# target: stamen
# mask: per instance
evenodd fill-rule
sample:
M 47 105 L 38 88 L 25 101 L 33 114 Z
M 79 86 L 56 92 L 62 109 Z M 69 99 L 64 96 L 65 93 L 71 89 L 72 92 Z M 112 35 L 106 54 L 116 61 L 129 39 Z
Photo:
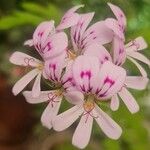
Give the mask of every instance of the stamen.
M 89 96 L 87 101 L 83 104 L 83 109 L 84 107 L 85 112 L 83 112 L 82 116 L 86 116 L 85 124 L 86 123 L 87 123 L 89 116 L 93 117 L 94 118 L 98 118 L 98 116 L 94 116 L 92 113 L 92 111 L 95 107 L 95 102 L 94 104 L 93 96 Z
M 74 59 L 78 56 L 69 50 L 67 52 L 67 58 L 69 58 L 71 60 L 76 60 Z

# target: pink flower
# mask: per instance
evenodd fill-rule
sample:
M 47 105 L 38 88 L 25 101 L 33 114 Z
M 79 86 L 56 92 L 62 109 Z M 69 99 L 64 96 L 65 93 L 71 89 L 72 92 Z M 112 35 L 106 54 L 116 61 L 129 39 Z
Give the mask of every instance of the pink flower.
M 124 64 L 125 60 L 128 59 L 137 66 L 137 67 L 141 73 L 143 77 L 147 77 L 147 74 L 143 67 L 135 60 L 138 60 L 148 65 L 149 67 L 150 65 L 150 60 L 144 56 L 144 55 L 140 53 L 140 51 L 146 48 L 147 48 L 147 44 L 143 38 L 144 37 L 139 37 L 134 40 L 132 40 L 132 41 L 125 45 L 124 46 L 124 42 L 118 38 L 114 38 L 113 45 L 113 50 L 114 54 L 113 57 L 113 61 L 116 65 L 120 65 Z
M 142 54 L 139 52 L 142 50 L 146 48 L 147 48 L 147 44 L 144 39 L 143 37 L 138 37 L 127 44 L 126 43 L 125 48 L 127 56 L 127 57 L 130 61 L 136 65 L 140 72 L 141 72 L 142 76 L 147 77 L 147 74 L 143 67 L 135 60 L 138 60 L 148 65 L 149 67 L 150 65 L 150 60 Z
M 54 22 L 52 21 L 48 21 L 50 22 L 42 22 L 36 29 L 33 35 L 33 39 L 27 41 L 24 43 L 30 46 L 34 46 L 39 53 L 45 61 L 49 59 L 55 58 L 57 56 L 61 55 L 66 52 L 65 51 L 68 45 L 68 40 L 66 35 L 64 32 L 54 33 Z M 13 93 L 16 95 L 22 91 L 30 81 L 34 79 L 36 77 L 32 90 L 32 96 L 34 97 L 38 97 L 40 93 L 41 89 L 40 84 L 42 74 L 46 79 L 46 75 L 43 69 L 44 69 L 45 62 L 42 62 L 39 60 L 23 53 L 19 52 L 14 52 L 10 58 L 10 62 L 17 65 L 24 66 L 28 68 L 35 68 L 35 69 L 31 71 L 22 78 L 14 85 L 13 89 Z
M 47 21 L 40 23 L 33 34 L 33 38 L 32 39 L 25 42 L 25 45 L 34 46 L 36 50 L 37 50 L 44 60 L 50 59 L 54 57 L 58 56 L 63 53 L 66 49 L 68 45 L 68 40 L 67 35 L 63 32 L 58 32 L 60 33 L 55 32 L 54 21 Z
M 38 97 L 34 98 L 31 91 L 27 91 L 23 92 L 23 94 L 28 102 L 32 104 L 47 102 L 48 104 L 42 115 L 41 120 L 42 124 L 46 127 L 50 129 L 52 128 L 52 119 L 55 118 L 59 110 L 63 97 L 68 100 L 71 101 L 70 96 L 71 98 L 73 97 L 77 100 L 71 102 L 75 104 L 81 99 L 82 95 L 82 94 L 75 89 L 74 86 L 72 78 L 72 65 L 71 63 L 67 65 L 65 73 L 63 70 L 64 68 L 64 64 L 65 54 L 64 54 L 49 60 L 50 61 L 44 62 L 46 63 L 45 67 L 45 71 L 49 79 L 54 87 L 52 87 L 56 90 L 41 91 L 40 95 Z
M 143 67 L 135 60 L 134 59 L 140 60 L 142 62 L 150 66 L 150 61 L 142 54 L 137 51 L 139 51 L 144 49 L 147 48 L 147 45 L 143 37 L 139 37 L 125 45 L 124 42 L 125 40 L 124 33 L 126 25 L 126 18 L 123 12 L 119 7 L 114 5 L 110 3 L 108 3 L 109 6 L 113 12 L 117 19 L 109 18 L 105 20 L 105 23 L 107 27 L 111 29 L 114 33 L 113 44 L 113 62 L 117 65 L 121 65 L 126 61 L 126 57 L 127 58 L 131 61 L 137 66 L 140 71 L 142 75 L 142 76 L 146 77 L 147 75 L 147 74 Z
M 105 21 L 101 21 L 97 22 L 89 27 L 88 29 L 88 27 L 94 15 L 93 11 L 92 13 L 80 14 L 80 17 L 76 25 L 72 26 L 71 29 L 71 36 L 72 46 L 68 51 L 70 57 L 70 52 L 71 54 L 71 58 L 73 55 L 73 58 L 82 54 L 87 50 L 85 49 L 89 49 L 88 47 L 92 45 L 93 44 L 99 44 L 100 46 L 107 43 L 111 42 L 113 37 L 113 32 L 105 25 Z
M 77 57 L 73 65 L 73 75 L 77 89 L 84 95 L 80 101 L 72 108 L 61 114 L 60 114 L 54 118 L 52 124 L 53 124 L 53 128 L 57 131 L 61 131 L 67 128 L 81 116 L 81 119 L 77 127 L 73 136 L 72 143 L 79 148 L 85 148 L 88 143 L 90 139 L 93 121 L 95 119 L 98 124 L 105 134 L 110 138 L 114 139 L 118 139 L 121 135 L 122 131 L 118 124 L 111 119 L 107 114 L 100 109 L 96 103 L 110 98 L 120 90 L 124 83 L 126 75 L 126 73 L 124 69 L 120 67 L 114 65 L 110 62 L 108 61 L 106 62 L 101 66 L 99 62 L 98 58 L 91 56 L 80 56 L 78 57 Z M 72 97 L 72 101 L 76 101 L 77 100 Z
M 141 90 L 145 89 L 148 83 L 149 79 L 147 77 L 137 76 L 126 76 L 126 78 L 124 84 L 124 85 L 119 92 L 114 95 L 111 99 L 111 101 L 110 106 L 113 111 L 116 111 L 119 107 L 119 96 L 123 101 L 125 105 L 126 105 L 128 109 L 131 113 L 135 113 L 139 111 L 139 106 L 135 99 L 132 95 L 128 90 L 127 88 L 135 89 L 137 90 Z
M 18 51 L 14 52 L 10 58 L 10 62 L 16 65 L 22 66 L 28 68 L 33 68 L 33 70 L 32 70 L 24 76 L 14 85 L 12 90 L 14 95 L 16 95 L 20 93 L 27 85 L 32 80 L 36 77 L 35 81 L 32 88 L 32 96 L 35 97 L 39 95 L 40 94 L 41 86 L 40 88 L 41 77 L 42 75 L 45 76 L 43 70 L 44 66 L 43 62 L 42 62 L 39 60 L 24 53 L 20 52 L 16 52 Z

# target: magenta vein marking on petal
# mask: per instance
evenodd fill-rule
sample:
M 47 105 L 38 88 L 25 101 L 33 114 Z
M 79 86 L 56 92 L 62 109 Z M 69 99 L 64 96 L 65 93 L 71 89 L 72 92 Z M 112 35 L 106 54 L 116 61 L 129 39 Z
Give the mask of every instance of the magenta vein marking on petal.
M 40 37 L 42 37 L 44 32 L 39 32 L 38 35 Z
M 56 64 L 49 64 L 50 71 L 52 69 L 53 74 L 54 78 L 54 80 L 58 81 L 58 78 L 56 76 Z
M 80 85 L 81 90 L 84 92 L 86 92 L 85 87 L 84 85 Z
M 106 95 L 109 90 L 115 83 L 116 82 L 108 77 L 106 77 L 104 81 L 104 83 L 101 89 L 101 90 L 97 91 L 97 94 L 101 91 L 104 86 L 104 85 L 108 83 L 109 84 L 111 85 L 107 88 L 109 89 L 106 89 L 106 91 L 100 94 L 99 93 L 99 97 L 103 97 L 106 96 Z
M 77 32 L 75 30 L 73 37 L 75 44 L 76 42 L 76 38 Z
M 99 89 L 97 87 L 97 89 L 95 93 L 97 96 L 98 94 L 102 89 L 103 88 Z
M 138 43 L 134 40 L 133 39 L 131 46 L 136 46 L 137 51 L 140 47 L 140 44 Z
M 73 78 L 71 77 L 69 77 L 65 80 L 67 81 L 62 82 L 63 85 L 67 83 L 67 82 L 71 82 Z
M 51 92 L 49 93 L 48 94 L 48 102 L 51 103 L 51 106 L 54 107 L 54 103 L 58 103 L 59 101 L 54 100 L 57 98 L 57 95 L 53 95 L 55 94 Z
M 28 57 L 24 58 L 24 61 L 27 66 L 32 66 L 31 63 L 35 62 L 35 59 L 33 58 L 26 58 Z
M 119 48 L 119 55 L 123 54 L 124 52 L 124 48 Z
M 92 110 L 84 112 L 82 115 L 82 116 L 86 116 L 85 124 L 86 123 L 87 123 L 89 116 L 91 116 L 93 118 L 97 119 L 98 117 L 99 116 L 95 116 L 91 113 L 94 108 Z
M 88 77 L 88 79 L 90 79 L 92 75 L 91 76 L 91 71 L 90 70 L 88 71 L 82 71 L 80 74 L 80 76 L 81 78 Z
M 47 51 L 46 52 L 49 52 L 52 48 L 51 42 L 48 42 L 45 47 L 41 49 L 41 51 L 44 55 L 45 52 L 43 51 L 45 51 L 47 47 Z
M 112 85 L 116 82 L 108 77 L 106 77 L 104 81 L 104 84 L 109 83 Z

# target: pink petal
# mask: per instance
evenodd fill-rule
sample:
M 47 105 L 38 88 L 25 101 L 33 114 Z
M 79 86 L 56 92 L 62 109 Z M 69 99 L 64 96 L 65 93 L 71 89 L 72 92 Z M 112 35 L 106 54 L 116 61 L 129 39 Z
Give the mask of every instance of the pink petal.
M 16 83 L 13 87 L 12 91 L 14 95 L 16 95 L 20 93 L 27 85 L 30 81 L 34 79 L 36 75 L 37 76 L 39 73 L 40 72 L 36 69 L 35 69 L 31 71 L 24 76 L 18 81 Z
M 96 23 L 89 27 L 85 32 L 82 39 L 81 44 L 81 45 L 83 48 L 86 47 L 91 44 L 95 42 L 99 43 L 100 44 L 106 44 L 112 41 L 113 37 L 113 33 L 112 30 L 111 30 L 105 25 L 105 21 L 100 21 Z
M 33 40 L 32 39 L 25 41 L 24 44 L 25 45 L 31 46 L 30 47 L 34 45 Z
M 84 97 L 84 96 L 81 92 L 77 91 L 69 91 L 65 93 L 64 92 L 65 99 L 70 103 L 75 105 L 79 105 L 79 104 L 83 103 Z
M 49 94 L 53 92 L 54 91 L 41 91 L 39 96 L 35 98 L 32 96 L 32 91 L 26 91 L 24 92 L 23 93 L 23 94 L 27 102 L 33 104 L 45 102 L 49 100 Z
M 126 53 L 123 40 L 122 40 L 116 36 L 115 36 L 113 40 L 113 59 L 115 64 L 120 66 L 121 65 L 125 62 L 126 58 Z
M 106 61 L 112 61 L 112 59 L 109 53 L 105 48 L 105 47 L 100 44 L 95 43 L 90 45 L 86 48 L 85 49 L 84 55 L 90 56 L 94 56 L 99 58 L 100 65 L 101 64 L 102 64 Z
M 114 111 L 118 110 L 119 106 L 119 99 L 117 94 L 116 93 L 113 97 L 112 95 L 110 106 L 113 111 Z
M 82 38 L 82 36 L 88 26 L 92 19 L 94 15 L 93 11 L 92 13 L 81 14 L 77 24 L 71 28 L 71 37 L 74 47 L 75 51 L 77 47 L 79 50 L 80 46 L 80 42 Z
M 11 56 L 9 60 L 10 62 L 16 65 L 24 66 L 28 66 L 37 67 L 39 66 L 39 64 L 43 63 L 37 59 L 26 54 L 21 52 L 15 51 L 17 52 L 14 52 Z
M 120 38 L 120 39 L 124 40 L 125 39 L 123 30 L 122 29 L 119 25 L 117 20 L 116 20 L 112 18 L 109 18 L 105 20 L 105 25 L 114 32 L 114 34 Z
M 43 50 L 42 48 L 39 52 L 43 58 L 47 60 L 47 59 L 56 57 L 57 56 L 58 56 L 63 53 L 66 49 L 68 45 L 68 40 L 67 36 L 64 32 L 60 32 L 58 33 L 51 35 L 53 36 L 48 37 L 44 44 L 42 46 Z
M 143 37 L 137 37 L 137 38 L 127 44 L 126 45 L 126 51 L 139 51 L 147 48 L 148 46 L 146 42 Z
M 48 76 L 46 72 L 45 71 L 44 69 L 42 72 L 42 76 L 46 79 L 48 79 Z
M 64 54 L 60 54 L 62 55 L 56 57 L 52 59 L 50 59 L 46 61 L 45 60 L 44 70 L 49 79 L 53 81 L 60 81 L 61 76 L 62 78 L 62 72 L 64 67 L 65 55 L 66 57 L 65 52 Z
M 63 16 L 61 21 L 59 25 L 58 25 L 56 29 L 59 31 L 70 27 L 76 25 L 80 17 L 79 14 L 78 15 L 75 11 L 80 8 L 85 6 L 83 5 L 80 5 L 76 6 L 67 11 L 64 16 Z
M 83 112 L 83 108 L 77 105 L 68 110 L 60 114 L 54 118 L 52 123 L 53 125 L 54 130 L 58 131 L 62 131 L 64 130 L 73 124 L 80 116 Z
M 41 91 L 41 75 L 43 74 L 39 73 L 35 80 L 35 81 L 32 88 L 32 96 L 35 98 L 39 96 Z
M 51 21 L 45 21 L 39 24 L 37 28 L 36 28 L 34 33 L 33 36 L 33 40 L 34 44 L 38 51 L 40 49 L 40 45 L 43 45 L 47 39 L 49 35 L 50 35 L 54 32 L 55 28 L 54 26 L 54 22 L 53 20 Z
M 78 5 L 76 6 L 75 6 L 70 9 L 66 12 L 64 16 L 68 14 L 74 13 L 76 11 L 80 8 L 84 7 L 84 5 Z
M 127 76 L 126 78 L 125 85 L 129 88 L 142 90 L 145 89 L 149 81 L 150 80 L 146 77 L 136 76 Z
M 141 73 L 141 74 L 143 77 L 147 77 L 147 74 L 144 68 L 136 61 L 132 58 L 130 57 L 126 57 L 133 63 L 134 63 Z
M 93 117 L 89 116 L 87 120 L 86 115 L 85 115 L 83 116 L 82 116 L 80 121 L 73 135 L 72 144 L 80 149 L 84 149 L 88 144 L 89 143 L 92 129 L 93 121 Z
M 99 78 L 96 80 L 97 86 L 96 85 L 97 89 L 96 92 L 99 91 L 99 93 L 96 93 L 100 99 L 107 99 L 111 97 L 115 94 L 121 89 L 124 84 L 124 83 L 126 76 L 126 71 L 122 68 L 118 66 L 117 66 L 112 63 L 108 61 L 103 64 L 99 73 Z
M 61 82 L 63 86 L 66 90 L 68 90 L 75 87 L 72 86 L 74 86 L 74 82 L 72 68 L 74 61 L 72 60 L 70 61 L 68 61 L 66 65 L 64 66 L 66 66 L 65 71 L 61 79 Z
M 56 97 L 55 101 L 57 101 L 52 105 L 50 102 L 44 111 L 41 117 L 41 121 L 43 125 L 44 126 L 48 128 L 49 129 L 53 128 L 52 127 L 52 119 L 54 119 L 58 113 L 61 103 L 62 99 L 62 97 Z
M 109 6 L 116 17 L 120 24 L 123 24 L 121 25 L 126 26 L 126 19 L 125 15 L 121 9 L 117 6 L 110 3 L 108 3 Z
M 119 93 L 119 95 L 127 107 L 128 109 L 132 114 L 138 112 L 139 110 L 139 106 L 134 98 L 131 94 L 126 88 L 122 88 L 122 89 Z
M 102 130 L 109 138 L 113 139 L 117 139 L 121 136 L 122 132 L 122 130 L 120 126 L 113 120 L 103 111 L 97 106 L 96 106 L 95 110 L 94 108 L 95 114 L 99 117 L 95 118 L 95 119 L 99 126 Z
M 98 58 L 97 57 L 87 56 L 81 56 L 77 57 L 74 63 L 73 68 L 73 78 L 74 76 L 75 83 L 80 91 L 83 92 L 90 92 L 92 90 L 93 86 L 93 81 L 97 75 L 99 70 L 100 65 L 99 62 Z
M 142 54 L 141 54 L 138 52 L 129 52 L 128 50 L 127 55 L 140 61 L 150 66 L 150 60 Z

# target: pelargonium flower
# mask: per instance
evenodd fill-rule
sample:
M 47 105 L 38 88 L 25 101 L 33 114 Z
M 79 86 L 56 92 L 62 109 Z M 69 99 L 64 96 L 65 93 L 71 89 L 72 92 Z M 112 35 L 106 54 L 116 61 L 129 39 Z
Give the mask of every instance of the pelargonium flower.
M 108 4 L 115 16 L 116 16 L 117 20 L 112 18 L 109 18 L 105 20 L 105 23 L 108 28 L 112 29 L 113 33 L 114 31 L 113 44 L 113 62 L 117 65 L 121 65 L 125 62 L 126 58 L 127 58 L 135 64 L 138 68 L 143 76 L 146 77 L 147 75 L 146 71 L 143 68 L 135 59 L 139 60 L 144 63 L 150 66 L 150 62 L 144 55 L 139 53 L 138 51 L 142 50 L 148 47 L 145 41 L 142 37 L 139 37 L 125 45 L 124 43 L 125 41 L 124 33 L 126 25 L 126 18 L 123 12 L 119 7 L 114 5 L 110 3 L 108 3 Z
M 53 128 L 57 131 L 61 131 L 67 128 L 81 116 L 81 119 L 77 127 L 73 136 L 72 143 L 76 146 L 80 148 L 85 148 L 88 143 L 89 142 L 92 128 L 93 120 L 95 119 L 98 124 L 105 134 L 110 138 L 114 139 L 118 139 L 121 135 L 122 131 L 118 124 L 109 117 L 106 113 L 101 110 L 97 104 L 99 101 L 100 103 L 102 99 L 105 100 L 110 98 L 116 93 L 120 90 L 125 80 L 126 74 L 125 70 L 118 66 L 116 66 L 109 61 L 105 62 L 100 68 L 100 64 L 98 58 L 90 56 L 80 56 L 78 57 L 77 57 L 73 65 L 73 75 L 75 82 L 76 86 L 78 89 L 83 95 L 82 100 L 78 101 L 77 105 L 70 109 L 57 116 L 53 119 Z M 77 100 L 73 97 L 72 96 L 72 100 L 76 101 Z
M 17 82 L 13 87 L 12 91 L 14 95 L 16 95 L 20 93 L 27 85 L 32 80 L 36 77 L 35 81 L 32 88 L 32 96 L 35 97 L 39 95 L 41 89 L 40 87 L 41 77 L 42 75 L 45 76 L 44 74 L 43 67 L 43 62 L 39 60 L 24 53 L 20 52 L 16 52 L 18 51 L 14 52 L 10 58 L 10 62 L 16 65 L 22 66 L 28 68 L 32 68 L 34 69 L 29 72 L 18 81 Z
M 106 26 L 104 21 L 101 21 L 97 22 L 89 27 L 90 28 L 87 28 L 89 25 L 94 15 L 93 11 L 92 13 L 80 14 L 80 17 L 76 25 L 73 26 L 72 25 L 70 34 L 71 34 L 72 47 L 68 50 L 69 56 L 73 57 L 73 58 L 84 53 L 88 47 L 89 46 L 92 44 L 97 43 L 100 45 L 102 45 L 108 43 L 112 41 L 113 34 L 111 30 Z
M 150 60 L 142 54 L 141 55 L 140 51 L 147 48 L 147 44 L 144 39 L 143 37 L 137 37 L 137 38 L 133 40 L 127 44 L 126 43 L 125 48 L 127 56 L 127 57 L 130 61 L 136 65 L 140 72 L 141 72 L 142 76 L 147 77 L 147 74 L 145 70 L 136 60 L 138 60 L 148 65 L 149 67 L 150 65 Z
M 72 138 L 72 143 L 79 148 L 85 148 L 90 140 L 93 122 L 95 120 L 104 133 L 111 139 L 117 139 L 121 136 L 122 130 L 120 126 L 100 108 L 102 102 L 108 102 L 112 111 L 116 111 L 119 107 L 120 97 L 128 109 L 131 113 L 135 113 L 140 109 L 138 104 L 128 89 L 132 89 L 141 90 L 145 89 L 148 82 L 147 74 L 144 68 L 135 60 L 138 60 L 150 66 L 150 61 L 139 51 L 148 47 L 143 37 L 139 37 L 125 45 L 125 38 L 126 18 L 122 10 L 118 6 L 108 3 L 109 6 L 116 18 L 109 18 L 105 20 L 99 21 L 90 26 L 89 25 L 94 16 L 94 12 L 87 13 L 83 14 L 77 13 L 77 10 L 84 6 L 82 5 L 76 6 L 68 10 L 62 18 L 59 25 L 55 27 L 53 20 L 41 22 L 33 33 L 32 39 L 26 41 L 24 44 L 29 46 L 33 46 L 40 55 L 42 60 L 37 59 L 21 52 L 14 52 L 10 58 L 10 62 L 12 63 L 32 70 L 22 77 L 14 86 L 12 90 L 15 96 L 19 93 L 28 85 L 30 81 L 35 79 L 32 89 L 33 90 L 22 92 L 28 102 L 33 104 L 46 102 L 47 105 L 41 117 L 41 121 L 44 126 L 50 129 L 53 127 L 56 131 L 62 131 L 70 126 L 79 118 L 81 118 Z M 125 62 L 127 58 L 134 63 L 141 72 L 142 76 L 128 76 L 124 68 L 121 67 Z M 73 107 L 60 114 L 58 112 L 63 99 L 74 105 Z M 51 88 L 45 91 L 41 90 L 41 76 L 47 81 Z M 109 47 L 111 43 L 113 55 L 104 47 L 105 43 Z M 64 31 L 70 27 L 70 40 L 68 43 L 68 38 L 66 32 Z
M 147 77 L 139 76 L 126 76 L 126 78 L 124 84 L 118 93 L 117 93 L 113 96 L 112 96 L 110 104 L 111 109 L 114 111 L 116 111 L 119 107 L 119 96 L 123 101 L 125 105 L 126 105 L 128 109 L 131 113 L 135 113 L 139 111 L 139 106 L 132 94 L 131 94 L 127 88 L 129 88 L 139 90 L 144 90 L 146 87 L 148 83 L 149 79 Z
M 146 87 L 148 83 L 149 79 L 145 76 L 128 76 L 127 74 L 125 82 L 123 83 L 122 87 L 118 93 L 125 104 L 131 113 L 135 113 L 139 111 L 139 106 L 138 104 L 132 95 L 127 89 L 128 88 L 136 89 L 140 90 L 144 90 Z M 101 46 L 98 44 L 91 44 L 87 50 L 85 51 L 84 55 L 87 56 L 94 56 L 98 58 L 101 67 L 106 61 L 112 61 L 111 57 L 107 50 L 102 46 Z M 111 109 L 114 111 L 116 111 L 119 107 L 119 99 L 116 92 L 116 94 L 112 97 L 110 104 Z M 135 83 L 138 82 L 138 84 Z M 131 57 L 130 59 L 132 59 Z
M 46 79 L 46 75 L 44 72 L 44 61 L 48 60 L 46 59 L 51 59 L 62 54 L 66 49 L 68 45 L 68 39 L 65 33 L 63 32 L 62 32 L 51 34 L 53 30 L 53 21 L 49 21 L 51 22 L 42 22 L 36 29 L 33 35 L 33 39 L 27 42 L 26 44 L 34 45 L 34 46 L 39 53 L 42 57 L 43 58 L 43 62 L 26 54 L 19 52 L 14 52 L 10 58 L 10 62 L 17 65 L 23 66 L 27 68 L 35 68 L 35 69 L 31 71 L 23 77 L 14 85 L 13 90 L 14 95 L 16 95 L 22 91 L 30 81 L 34 79 L 36 77 L 32 90 L 32 93 L 33 97 L 39 96 L 40 92 L 40 83 L 42 74 Z
M 45 102 L 48 102 L 48 104 L 42 115 L 41 120 L 42 124 L 48 128 L 51 129 L 52 127 L 52 122 L 51 124 L 52 119 L 56 116 L 59 110 L 63 97 L 65 97 L 65 99 L 69 99 L 69 101 L 72 96 L 76 99 L 76 101 L 81 99 L 82 94 L 76 90 L 75 91 L 72 75 L 72 71 L 71 66 L 72 68 L 72 63 L 68 64 L 65 71 L 64 72 L 65 60 L 64 62 L 65 58 L 66 55 L 64 51 L 64 54 L 49 60 L 45 62 L 45 68 L 44 68 L 48 78 L 54 86 L 53 88 L 54 90 L 41 91 L 40 95 L 38 97 L 34 98 L 31 91 L 27 91 L 23 92 L 23 94 L 28 102 L 33 104 Z
M 58 56 L 63 53 L 64 49 L 65 51 L 68 45 L 68 40 L 67 35 L 63 32 L 55 32 L 54 21 L 45 21 L 41 23 L 40 23 L 36 29 L 35 30 L 33 34 L 33 38 L 25 42 L 25 45 L 34 46 L 35 48 L 42 57 L 45 60 L 50 59 L 54 57 Z
M 148 65 L 149 67 L 150 65 L 150 60 L 142 54 L 139 52 L 142 50 L 146 48 L 147 48 L 147 44 L 144 39 L 143 37 L 139 37 L 134 40 L 133 40 L 127 44 L 125 45 L 123 44 L 125 43 L 116 38 L 114 41 L 113 46 L 114 55 L 113 57 L 113 61 L 116 65 L 120 65 L 124 64 L 125 60 L 128 59 L 137 66 L 137 67 L 142 75 L 142 76 L 147 77 L 147 74 L 143 67 L 135 60 L 138 60 Z

